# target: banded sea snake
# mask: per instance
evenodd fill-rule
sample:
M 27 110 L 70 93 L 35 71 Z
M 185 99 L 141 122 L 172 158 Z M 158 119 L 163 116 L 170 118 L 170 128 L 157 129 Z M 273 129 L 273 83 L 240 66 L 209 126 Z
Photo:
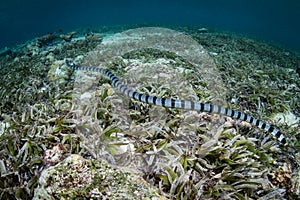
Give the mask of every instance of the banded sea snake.
M 117 76 L 116 77 L 113 73 L 106 69 L 98 67 L 86 66 L 79 66 L 72 63 L 66 59 L 66 65 L 70 68 L 76 70 L 81 70 L 99 72 L 104 75 L 110 78 L 114 87 L 115 87 L 124 94 L 136 100 L 150 104 L 171 108 L 175 108 L 187 110 L 193 110 L 197 111 L 210 113 L 214 113 L 227 116 L 250 123 L 272 134 L 276 138 L 283 144 L 286 145 L 286 141 L 285 137 L 273 124 L 269 124 L 265 122 L 259 120 L 255 118 L 250 115 L 234 110 L 216 105 L 198 102 L 189 101 L 185 100 L 179 100 L 168 98 L 162 98 L 154 96 L 151 96 L 134 91 L 126 87 L 126 85 L 122 84 Z

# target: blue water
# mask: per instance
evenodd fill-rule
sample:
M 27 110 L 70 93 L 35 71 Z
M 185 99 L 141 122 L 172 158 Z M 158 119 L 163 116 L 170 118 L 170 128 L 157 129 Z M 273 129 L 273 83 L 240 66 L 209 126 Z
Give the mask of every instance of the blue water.
M 170 24 L 193 25 L 213 28 L 245 34 L 276 43 L 295 50 L 300 51 L 300 0 L 294 0 L 186 0 L 138 0 L 134 1 L 124 0 L 108 0 L 106 1 L 95 0 L 1 0 L 0 5 L 0 48 L 22 42 L 47 33 L 60 30 L 69 31 L 83 27 L 96 27 L 108 25 L 137 24 L 157 23 L 164 24 Z

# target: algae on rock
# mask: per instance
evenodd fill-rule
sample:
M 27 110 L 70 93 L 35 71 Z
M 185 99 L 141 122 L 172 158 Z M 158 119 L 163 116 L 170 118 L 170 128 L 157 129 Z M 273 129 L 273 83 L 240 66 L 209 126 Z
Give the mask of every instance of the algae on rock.
M 48 168 L 43 171 L 38 182 L 39 186 L 35 189 L 34 199 L 72 199 L 76 198 L 83 199 L 89 198 L 128 199 L 167 199 L 159 195 L 158 189 L 150 185 L 131 170 L 123 168 L 118 168 L 109 164 L 103 160 L 87 160 L 76 154 L 72 154 L 63 161 L 54 166 Z

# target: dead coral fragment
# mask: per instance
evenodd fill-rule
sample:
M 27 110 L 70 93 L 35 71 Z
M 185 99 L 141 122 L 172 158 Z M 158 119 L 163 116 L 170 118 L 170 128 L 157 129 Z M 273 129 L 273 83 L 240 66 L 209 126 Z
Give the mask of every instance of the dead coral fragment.
M 65 65 L 64 62 L 65 61 L 59 60 L 55 61 L 54 62 L 50 67 L 50 69 L 48 73 L 48 80 L 51 81 L 56 82 L 60 84 L 65 84 L 68 80 L 69 76 L 71 72 Z
M 61 37 L 64 41 L 69 42 L 72 40 L 73 36 L 76 32 L 74 31 L 72 32 L 71 32 L 65 35 L 64 34 L 60 35 L 60 39 Z
M 43 157 L 44 162 L 47 166 L 51 166 L 57 163 L 62 160 L 63 156 L 63 154 L 66 150 L 66 148 L 60 143 L 59 143 L 54 146 L 53 147 L 52 149 L 48 149 L 45 151 L 44 158 Z
M 89 33 L 85 35 L 86 40 L 89 41 L 96 41 L 101 42 L 102 40 L 102 35 L 97 33 Z
M 44 35 L 39 38 L 38 39 L 38 44 L 40 47 L 44 46 L 48 46 L 50 44 L 56 39 L 59 37 L 55 34 L 51 33 Z
M 272 180 L 273 184 L 277 185 L 281 187 L 286 187 L 290 184 L 291 180 L 291 172 L 292 174 L 291 166 L 284 163 L 284 165 L 279 167 L 276 172 L 272 174 Z

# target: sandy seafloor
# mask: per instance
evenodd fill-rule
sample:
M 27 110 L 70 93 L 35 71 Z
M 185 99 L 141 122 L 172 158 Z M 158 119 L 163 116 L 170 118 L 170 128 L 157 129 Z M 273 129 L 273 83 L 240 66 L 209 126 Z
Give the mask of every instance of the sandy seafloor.
M 271 43 L 240 35 L 197 27 L 170 26 L 165 27 L 117 26 L 75 30 L 70 33 L 59 32 L 42 36 L 10 48 L 2 49 L 0 55 L 0 108 L 0 168 L 1 172 L 0 185 L 0 199 L 183 199 L 300 199 L 300 124 L 300 54 Z M 285 134 L 288 144 L 283 145 L 269 134 L 251 124 L 220 115 L 160 107 L 138 102 L 125 96 L 112 87 L 111 81 L 98 73 L 83 71 L 74 71 L 66 66 L 65 59 L 69 59 L 79 65 L 107 68 L 115 74 L 129 87 L 148 95 L 198 101 L 215 104 L 245 112 L 274 125 Z

